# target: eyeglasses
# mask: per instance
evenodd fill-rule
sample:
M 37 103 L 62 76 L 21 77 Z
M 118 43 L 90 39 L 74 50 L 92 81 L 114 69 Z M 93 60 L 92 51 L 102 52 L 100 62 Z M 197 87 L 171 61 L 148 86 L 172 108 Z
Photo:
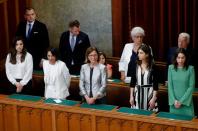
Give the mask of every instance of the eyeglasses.
M 99 55 L 95 54 L 91 54 L 93 55 L 87 55 L 90 57 L 97 57 Z
M 138 36 L 134 36 L 134 38 L 143 38 L 143 36 L 141 35 L 136 35 Z

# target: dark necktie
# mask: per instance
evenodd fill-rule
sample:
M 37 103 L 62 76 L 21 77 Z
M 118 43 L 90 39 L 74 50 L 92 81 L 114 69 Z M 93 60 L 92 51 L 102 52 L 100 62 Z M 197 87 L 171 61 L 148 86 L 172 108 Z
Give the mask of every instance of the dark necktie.
M 28 29 L 27 38 L 29 38 L 30 37 L 32 25 L 29 23 L 28 25 Z
M 89 97 L 93 97 L 92 88 L 92 80 L 93 72 L 93 68 L 90 68 L 90 90 Z
M 70 46 L 71 46 L 71 50 L 73 51 L 75 46 L 75 37 L 76 36 L 72 35 Z

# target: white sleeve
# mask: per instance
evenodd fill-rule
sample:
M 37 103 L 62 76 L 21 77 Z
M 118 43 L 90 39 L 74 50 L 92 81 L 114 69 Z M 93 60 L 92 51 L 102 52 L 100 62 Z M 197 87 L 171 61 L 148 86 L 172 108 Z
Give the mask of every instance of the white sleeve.
M 66 66 L 66 64 L 64 62 L 62 69 L 63 76 L 66 82 L 67 88 L 71 87 L 70 86 L 71 77 L 68 69 Z
M 126 50 L 126 44 L 125 46 L 122 53 L 119 63 L 119 71 L 125 71 L 125 66 L 127 61 L 126 60 L 127 51 Z
M 10 58 L 11 54 L 8 54 L 6 60 L 5 66 L 6 70 L 6 75 L 9 81 L 14 85 L 15 85 L 16 81 L 12 75 L 10 64 Z
M 23 78 L 20 82 L 20 84 L 24 85 L 23 86 L 27 84 L 32 78 L 33 68 L 33 60 L 31 55 L 30 54 L 26 54 L 26 58 L 24 58 L 28 60 L 25 60 L 26 64 L 25 62 L 25 67 L 24 71 L 25 69 L 25 74 Z

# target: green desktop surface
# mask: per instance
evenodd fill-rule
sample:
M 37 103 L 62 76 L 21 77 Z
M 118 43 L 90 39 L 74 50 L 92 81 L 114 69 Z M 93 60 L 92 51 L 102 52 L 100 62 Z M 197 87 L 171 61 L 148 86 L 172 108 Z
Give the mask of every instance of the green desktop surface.
M 49 98 L 45 100 L 44 103 L 52 104 L 63 105 L 69 106 L 73 106 L 79 103 L 81 102 L 69 100 L 61 100 L 61 102 L 60 103 L 54 102 L 58 99 L 56 99 Z
M 165 118 L 169 119 L 180 120 L 182 120 L 190 121 L 194 118 L 191 116 L 179 115 L 166 112 L 159 112 L 157 115 L 157 117 Z
M 34 102 L 38 101 L 42 99 L 42 97 L 36 96 L 27 95 L 17 94 L 14 94 L 7 96 L 12 99 L 20 100 L 29 101 L 34 101 Z
M 148 116 L 154 113 L 153 111 L 142 110 L 138 109 L 134 109 L 126 107 L 122 107 L 118 109 L 118 113 L 119 112 L 130 114 L 144 115 Z
M 43 75 L 44 74 L 43 70 L 35 70 L 34 69 L 33 74 L 39 75 Z
M 84 103 L 79 106 L 83 108 L 88 108 L 101 110 L 105 110 L 109 111 L 114 109 L 115 107 L 116 109 L 116 106 L 103 104 L 94 104 L 90 105 L 86 103 Z
M 117 83 L 123 82 L 119 79 L 108 79 L 108 82 Z

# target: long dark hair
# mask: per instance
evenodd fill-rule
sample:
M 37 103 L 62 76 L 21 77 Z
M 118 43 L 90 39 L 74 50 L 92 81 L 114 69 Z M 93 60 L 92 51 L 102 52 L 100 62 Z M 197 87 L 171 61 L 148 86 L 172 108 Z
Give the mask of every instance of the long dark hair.
M 99 57 L 98 55 L 99 58 L 98 59 L 100 60 L 100 56 L 103 56 L 105 58 L 105 62 L 104 65 L 107 65 L 106 61 L 106 57 L 107 58 L 105 53 L 103 52 L 99 52 Z
M 16 58 L 17 52 L 16 47 L 17 41 L 22 41 L 23 45 L 23 48 L 21 53 L 22 55 L 21 54 L 21 59 L 20 59 L 22 64 L 23 61 L 24 63 L 25 57 L 27 53 L 26 49 L 24 47 L 24 39 L 22 37 L 18 36 L 14 38 L 13 42 L 13 46 L 10 52 L 10 63 L 15 64 L 16 64 Z
M 149 56 L 146 58 L 146 62 L 148 63 L 148 67 L 147 68 L 151 69 L 154 63 L 153 56 L 151 53 L 151 49 L 150 46 L 146 45 L 147 44 L 142 44 L 139 48 L 138 50 L 140 50 L 140 49 L 147 55 Z M 137 57 L 137 61 L 136 61 L 138 65 L 141 65 L 142 61 L 138 59 L 140 58 Z
M 176 71 L 178 67 L 177 58 L 179 54 L 180 53 L 185 54 L 183 55 L 187 58 L 186 59 L 184 63 L 184 68 L 188 69 L 189 64 L 188 60 L 189 61 L 188 55 L 186 49 L 182 48 L 178 48 L 176 51 L 176 52 L 173 58 L 173 64 Z

